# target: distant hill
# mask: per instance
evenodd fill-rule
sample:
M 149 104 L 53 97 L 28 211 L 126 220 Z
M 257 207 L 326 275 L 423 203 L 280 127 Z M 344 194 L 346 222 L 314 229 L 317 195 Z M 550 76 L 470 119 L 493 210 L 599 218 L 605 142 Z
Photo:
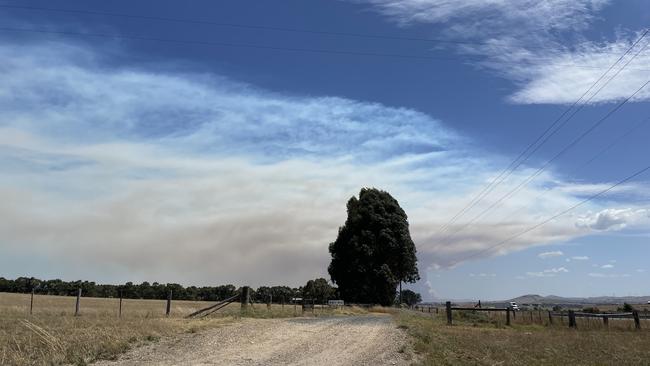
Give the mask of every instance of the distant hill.
M 632 304 L 645 304 L 650 300 L 650 296 L 636 296 L 614 297 L 610 296 L 592 297 L 583 298 L 579 297 L 563 297 L 551 295 L 547 296 L 543 296 L 534 294 L 528 294 L 511 299 L 506 301 L 513 301 L 519 304 L 623 304 L 624 302 Z

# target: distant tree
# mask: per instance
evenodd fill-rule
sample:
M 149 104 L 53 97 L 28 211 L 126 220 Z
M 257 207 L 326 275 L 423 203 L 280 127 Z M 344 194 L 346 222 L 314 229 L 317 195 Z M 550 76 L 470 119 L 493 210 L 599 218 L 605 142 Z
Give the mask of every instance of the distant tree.
M 362 188 L 358 198 L 352 197 L 347 204 L 348 219 L 340 229 L 336 241 L 330 244 L 329 248 L 332 258 L 328 270 L 332 280 L 337 285 L 342 298 L 349 302 L 389 305 L 393 303 L 397 285 L 406 282 L 413 283 L 419 279 L 415 246 L 410 236 L 407 215 L 396 200 L 387 192 L 371 188 Z
M 421 302 L 422 302 L 422 298 L 420 294 L 413 291 L 409 289 L 406 289 L 402 291 L 402 296 L 401 302 L 409 306 L 412 306 Z M 399 301 L 399 295 L 395 300 Z
M 600 309 L 598 307 L 592 306 L 594 307 L 586 307 L 582 309 L 582 312 L 587 313 L 592 313 L 596 314 L 600 313 Z
M 326 279 L 322 278 L 319 278 L 314 280 L 309 280 L 303 288 L 303 297 L 308 299 L 312 299 L 316 301 L 316 303 L 322 303 L 330 299 L 335 292 L 334 288 L 330 285 Z
M 618 310 L 618 311 L 623 312 L 632 312 L 635 310 L 633 306 L 625 302 L 624 301 L 623 307 L 619 307 Z

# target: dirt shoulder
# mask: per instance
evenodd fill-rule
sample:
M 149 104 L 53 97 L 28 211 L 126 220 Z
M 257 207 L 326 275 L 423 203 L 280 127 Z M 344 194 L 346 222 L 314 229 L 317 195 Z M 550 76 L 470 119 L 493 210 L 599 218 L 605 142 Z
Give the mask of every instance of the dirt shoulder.
M 209 365 L 213 364 L 226 365 L 404 365 L 410 364 L 406 333 L 398 329 L 389 315 L 375 315 L 311 318 L 269 319 L 243 319 L 239 322 L 203 332 L 170 339 L 132 350 L 113 362 L 102 361 L 96 365 Z

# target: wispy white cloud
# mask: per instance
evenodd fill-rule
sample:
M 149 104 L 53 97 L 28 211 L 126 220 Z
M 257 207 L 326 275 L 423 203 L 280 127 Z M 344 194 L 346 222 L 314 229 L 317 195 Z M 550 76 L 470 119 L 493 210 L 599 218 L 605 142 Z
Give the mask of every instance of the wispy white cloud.
M 599 268 L 605 269 L 609 269 L 614 268 L 614 265 L 610 264 L 607 264 L 603 265 Z
M 595 273 L 588 273 L 588 276 L 598 278 L 622 278 L 631 277 L 631 275 L 629 274 L 613 274 Z
M 581 261 L 585 261 L 589 260 L 589 257 L 588 256 L 574 256 L 570 258 L 573 260 Z
M 497 174 L 502 158 L 466 150 L 466 140 L 430 116 L 412 110 L 334 97 L 304 97 L 280 95 L 214 75 L 189 75 L 133 69 L 114 69 L 98 66 L 94 52 L 60 44 L 17 45 L 6 44 L 0 47 L 3 64 L 0 76 L 0 167 L 4 173 L 0 178 L 0 229 L 4 256 L 43 255 L 52 263 L 69 264 L 71 251 L 76 253 L 75 262 L 91 273 L 96 267 L 128 269 L 115 271 L 115 276 L 127 272 L 136 279 L 201 283 L 209 281 L 244 283 L 289 283 L 324 274 L 329 260 L 327 248 L 345 219 L 345 202 L 363 186 L 376 186 L 392 192 L 407 210 L 422 267 L 443 268 L 465 261 L 469 254 L 481 258 L 573 238 L 594 232 L 589 225 L 575 225 L 576 216 L 555 222 L 496 248 L 490 247 L 580 199 L 572 194 L 557 190 L 536 204 L 529 204 L 548 182 L 562 182 L 550 172 L 540 176 L 540 186 L 531 185 L 501 208 L 507 213 L 527 203 L 527 210 L 497 227 L 500 217 L 489 217 L 451 237 L 438 229 L 482 186 Z M 506 192 L 531 172 L 525 168 L 499 189 Z M 595 213 L 605 209 L 595 202 L 585 207 Z M 293 267 L 291 274 L 279 269 Z M 476 207 L 481 211 L 490 201 Z
M 600 11 L 610 4 L 608 0 L 564 0 L 542 1 L 496 0 L 490 1 L 468 0 L 454 1 L 432 0 L 365 0 L 377 11 L 402 26 L 418 24 L 430 24 L 436 27 L 436 32 L 453 40 L 475 42 L 457 45 L 459 54 L 484 57 L 483 61 L 474 61 L 474 64 L 513 81 L 517 89 L 508 99 L 515 103 L 534 104 L 538 103 L 571 104 L 580 98 L 600 77 L 640 36 L 640 32 L 618 32 L 608 40 L 586 41 L 581 32 L 587 30 Z M 615 67 L 583 101 L 590 103 L 599 103 L 615 101 L 628 97 L 650 77 L 650 54 L 647 49 L 639 53 L 627 68 L 609 82 L 609 78 L 619 69 Z M 650 89 L 643 89 L 632 101 L 650 100 Z M 644 40 L 618 66 L 623 65 L 647 44 Z M 597 93 L 598 89 L 607 83 L 606 87 Z
M 594 230 L 602 231 L 615 230 L 619 230 L 629 226 L 647 222 L 650 220 L 650 210 L 641 208 L 621 208 L 617 209 L 613 208 L 609 208 L 598 212 L 590 212 L 579 218 L 576 224 L 582 227 L 588 227 Z
M 454 1 L 436 0 L 366 0 L 362 2 L 371 3 L 380 13 L 401 24 L 406 25 L 416 23 L 445 23 L 452 20 L 459 21 L 469 18 L 474 19 L 480 23 L 474 28 L 470 28 L 469 31 L 479 28 L 495 27 L 501 29 L 514 23 L 519 24 L 527 29 L 577 29 L 584 28 L 593 16 L 593 12 L 603 7 L 609 1 L 603 0 L 555 0 L 542 2 L 531 0 L 458 0 Z M 509 31 L 518 31 L 516 28 Z
M 526 272 L 526 275 L 530 277 L 553 277 L 560 273 L 566 273 L 570 272 L 565 268 L 563 267 L 559 267 L 557 268 L 552 268 L 548 269 L 538 272 Z
M 551 251 L 547 252 L 543 252 L 539 254 L 538 255 L 539 258 L 544 259 L 561 256 L 565 255 L 564 254 L 562 251 Z

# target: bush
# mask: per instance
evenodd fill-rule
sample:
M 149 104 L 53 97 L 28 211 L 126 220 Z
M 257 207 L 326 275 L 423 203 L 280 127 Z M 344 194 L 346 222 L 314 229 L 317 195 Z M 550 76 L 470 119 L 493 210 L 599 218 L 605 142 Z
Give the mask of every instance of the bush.
M 619 307 L 617 310 L 620 312 L 631 312 L 635 310 L 633 306 L 627 303 L 624 303 L 623 307 Z
M 582 309 L 582 312 L 587 313 L 591 313 L 595 314 L 600 313 L 600 312 L 599 308 L 595 307 L 587 307 Z

